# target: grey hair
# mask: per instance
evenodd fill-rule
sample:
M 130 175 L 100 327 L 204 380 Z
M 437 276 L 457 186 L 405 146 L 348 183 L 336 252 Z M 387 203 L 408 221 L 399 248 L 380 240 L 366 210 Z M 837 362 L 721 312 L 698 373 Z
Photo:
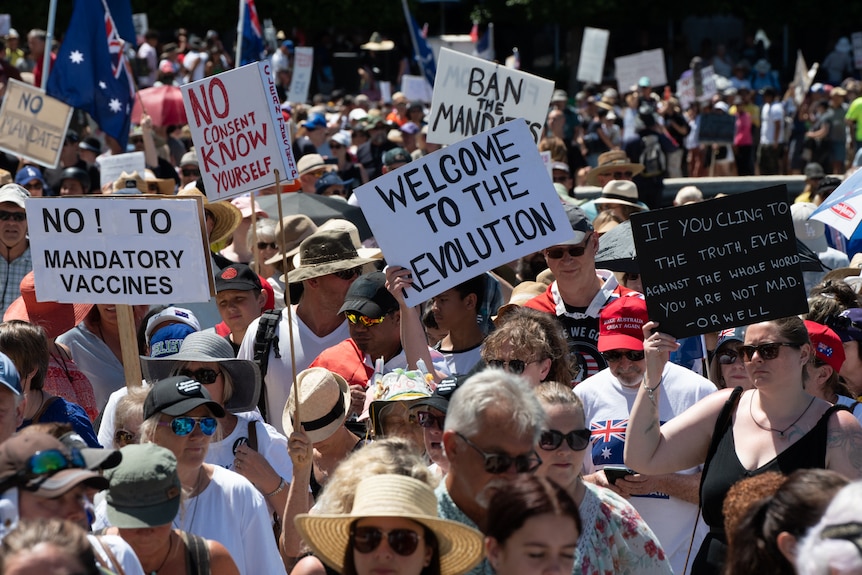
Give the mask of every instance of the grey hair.
M 486 369 L 470 377 L 452 396 L 445 420 L 445 430 L 459 432 L 467 436 L 475 435 L 480 432 L 487 412 L 493 410 L 506 412 L 513 428 L 518 435 L 530 435 L 536 443 L 546 421 L 545 412 L 526 380 L 519 376 L 497 369 Z
M 277 221 L 270 218 L 258 218 L 256 222 L 257 235 L 258 241 L 275 241 L 276 237 L 276 231 Z M 254 229 L 250 228 L 247 234 L 246 242 L 249 247 L 254 243 Z
M 798 546 L 796 563 L 797 571 L 800 575 L 828 575 L 832 573 L 842 575 L 862 572 L 862 555 L 856 545 L 850 540 L 822 536 L 823 530 L 829 527 L 852 523 L 859 523 L 862 512 L 862 481 L 854 481 L 841 489 L 835 496 L 818 524 L 812 528 Z

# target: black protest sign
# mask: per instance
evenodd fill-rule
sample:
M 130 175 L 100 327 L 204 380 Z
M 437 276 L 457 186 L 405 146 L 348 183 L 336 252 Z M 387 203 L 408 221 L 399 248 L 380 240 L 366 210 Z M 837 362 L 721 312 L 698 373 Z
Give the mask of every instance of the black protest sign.
M 807 303 L 786 187 L 782 185 L 693 204 L 632 215 L 632 229 L 650 318 L 659 322 L 661 331 L 680 338 L 807 312 Z
M 712 113 L 714 114 L 703 114 L 699 115 L 698 136 L 699 142 L 703 144 L 732 144 L 735 132 L 735 116 L 731 116 L 726 114 Z

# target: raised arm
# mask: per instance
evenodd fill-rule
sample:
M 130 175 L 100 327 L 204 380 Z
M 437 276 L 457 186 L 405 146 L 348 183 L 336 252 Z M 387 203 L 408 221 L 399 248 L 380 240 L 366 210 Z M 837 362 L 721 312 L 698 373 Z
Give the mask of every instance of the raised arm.
M 844 411 L 838 411 L 831 415 L 828 423 L 827 438 L 826 468 L 840 473 L 852 480 L 862 478 L 862 428 L 857 420 L 851 413 Z

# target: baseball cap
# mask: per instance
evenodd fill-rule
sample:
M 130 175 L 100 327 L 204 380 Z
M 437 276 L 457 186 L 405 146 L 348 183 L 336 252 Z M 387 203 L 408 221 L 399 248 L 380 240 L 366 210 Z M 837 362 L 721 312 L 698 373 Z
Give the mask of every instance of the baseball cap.
M 447 413 L 453 393 L 471 376 L 466 374 L 462 375 L 450 376 L 441 380 L 437 387 L 430 397 L 421 399 L 412 404 L 411 408 L 416 408 L 422 406 L 427 406 L 435 408 L 444 413 Z
M 643 326 L 648 320 L 647 306 L 644 299 L 639 296 L 623 296 L 615 299 L 601 310 L 599 322 L 600 328 L 597 347 L 600 353 L 616 349 L 643 350 Z
M 16 395 L 22 395 L 23 392 L 20 381 L 20 377 L 16 367 L 10 358 L 0 351 L 0 384 L 2 384 Z
M 837 316 L 830 317 L 827 321 L 827 325 L 833 329 L 840 338 L 842 342 L 857 341 L 862 341 L 862 308 L 850 308 L 843 311 Z
M 148 342 L 158 327 L 168 322 L 177 323 L 181 323 L 193 328 L 193 331 L 200 331 L 201 327 L 199 322 L 193 312 L 187 309 L 178 307 L 171 306 L 154 315 L 148 320 L 145 332 L 145 336 Z
M 106 477 L 110 485 L 105 495 L 107 517 L 112 525 L 121 528 L 146 528 L 170 524 L 179 512 L 181 490 L 182 486 L 178 475 L 176 458 L 170 450 L 152 443 L 126 445 L 120 451 L 123 455 L 120 465 L 106 472 Z
M 399 308 L 397 301 L 386 288 L 386 280 L 384 272 L 373 272 L 361 276 L 353 282 L 347 292 L 344 303 L 338 312 L 354 311 L 372 318 L 379 318 Z
M 396 163 L 407 163 L 411 162 L 411 157 L 404 148 L 396 147 L 385 152 L 382 158 L 383 163 L 386 167 Z
M 715 348 L 715 352 L 718 352 L 725 343 L 736 341 L 737 342 L 744 342 L 744 338 L 747 326 L 742 326 L 723 330 L 718 333 L 717 343 Z
M 323 114 L 313 114 L 311 117 L 301 124 L 305 128 L 310 131 L 327 127 L 327 123 L 325 118 Z
M 197 331 L 191 326 L 181 323 L 173 323 L 163 326 L 155 330 L 152 336 L 148 339 L 150 351 L 149 356 L 155 358 L 167 357 L 178 353 L 184 340 L 188 335 Z
M 198 165 L 198 160 L 196 150 L 192 149 L 183 154 L 181 158 L 180 167 L 183 167 L 189 165 Z
M 320 178 L 319 178 L 315 184 L 315 191 L 317 194 L 321 194 L 328 188 L 335 185 L 340 185 L 345 186 L 350 182 L 342 180 L 339 176 L 337 172 L 333 171 L 325 174 Z
M 35 179 L 39 181 L 45 189 L 48 186 L 42 174 L 41 170 L 33 166 L 25 166 L 15 174 L 15 183 L 21 186 Z
M 413 122 L 406 122 L 399 127 L 400 131 L 407 134 L 415 134 L 420 131 L 420 127 Z
M 593 231 L 594 229 L 589 219 L 583 210 L 577 206 L 569 205 L 565 205 L 564 208 L 573 232 L 573 237 L 566 242 L 562 242 L 558 245 L 576 245 L 582 243 L 588 233 Z
M 806 164 L 804 168 L 804 174 L 806 178 L 811 179 L 820 179 L 825 177 L 825 172 L 823 167 L 819 163 L 815 162 L 811 162 Z
M 831 366 L 835 372 L 839 372 L 846 358 L 841 338 L 831 329 L 825 325 L 809 320 L 805 320 L 804 322 L 813 346 L 816 358 Z
M 0 188 L 0 203 L 10 202 L 22 208 L 25 208 L 25 203 L 31 196 L 28 190 L 27 190 L 17 183 L 7 184 L 1 187 Z
M 156 381 L 150 390 L 144 402 L 144 416 L 145 420 L 159 413 L 163 413 L 170 416 L 180 416 L 200 406 L 205 406 L 210 409 L 215 417 L 224 417 L 225 411 L 223 407 L 212 399 L 208 391 L 198 382 L 186 376 L 175 376 Z
M 216 293 L 228 290 L 238 290 L 242 291 L 259 290 L 263 289 L 258 275 L 252 271 L 248 265 L 244 264 L 231 264 L 220 271 L 215 278 Z

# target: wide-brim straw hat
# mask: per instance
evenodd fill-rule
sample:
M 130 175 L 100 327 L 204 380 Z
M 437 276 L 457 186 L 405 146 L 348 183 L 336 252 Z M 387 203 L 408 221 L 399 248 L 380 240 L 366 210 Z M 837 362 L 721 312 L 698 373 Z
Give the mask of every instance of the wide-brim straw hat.
M 367 477 L 358 483 L 351 513 L 344 515 L 318 515 L 300 514 L 295 519 L 295 524 L 302 538 L 322 561 L 338 572 L 342 572 L 352 524 L 361 518 L 374 517 L 391 517 L 408 519 L 422 525 L 434 533 L 438 542 L 438 551 L 442 575 L 459 575 L 469 571 L 483 559 L 483 535 L 467 525 L 438 517 L 437 500 L 431 487 L 426 483 L 415 478 L 402 475 L 378 475 Z
M 203 198 L 204 207 L 205 211 L 209 211 L 215 220 L 215 224 L 208 240 L 209 243 L 215 244 L 229 237 L 242 221 L 242 215 L 240 211 L 228 201 L 209 202 L 205 194 L 196 188 L 184 188 L 177 193 L 177 196 L 199 196 Z
M 216 363 L 230 375 L 233 385 L 233 393 L 229 400 L 224 403 L 224 408 L 231 413 L 251 411 L 257 407 L 261 388 L 261 376 L 257 364 L 251 360 L 237 359 L 230 344 L 226 339 L 211 331 L 190 333 L 183 341 L 178 353 L 170 356 L 159 358 L 140 356 L 142 371 L 145 379 L 151 384 L 175 375 L 174 370 L 182 362 L 199 362 Z
M 296 382 L 292 387 L 282 415 L 282 425 L 287 437 L 295 430 L 293 418 L 296 402 L 296 388 L 300 387 L 300 413 L 303 429 L 312 443 L 322 441 L 328 438 L 344 423 L 351 401 L 349 385 L 344 377 L 321 367 L 313 367 L 302 371 L 297 376 Z
M 348 232 L 337 230 L 319 230 L 301 242 L 299 249 L 299 261 L 295 268 L 287 274 L 287 283 L 297 283 L 305 280 L 355 268 L 374 261 L 373 259 L 360 257 L 351 240 Z M 281 280 L 285 281 L 284 275 Z
M 282 262 L 283 256 L 288 258 L 288 262 L 299 250 L 299 247 L 302 241 L 316 232 L 318 228 L 314 222 L 307 216 L 302 214 L 285 216 L 276 227 L 275 234 L 276 242 L 279 247 L 279 252 L 264 262 L 270 266 Z
M 633 176 L 641 173 L 644 169 L 644 164 L 630 162 L 625 152 L 617 150 L 606 152 L 599 155 L 597 167 L 593 168 L 588 172 L 585 180 L 588 185 L 599 186 L 598 176 L 608 174 L 617 171 L 631 171 Z
M 632 181 L 624 180 L 612 180 L 603 187 L 601 192 L 601 196 L 594 201 L 595 205 L 608 204 L 615 204 L 624 205 L 636 208 L 643 211 L 645 207 L 638 203 L 638 192 L 637 187 Z
M 19 285 L 21 295 L 9 305 L 3 317 L 3 321 L 18 320 L 41 326 L 45 331 L 48 338 L 55 338 L 70 330 L 83 321 L 92 308 L 93 304 L 72 304 L 44 301 L 38 301 L 36 297 L 34 275 L 32 271 L 24 276 Z

